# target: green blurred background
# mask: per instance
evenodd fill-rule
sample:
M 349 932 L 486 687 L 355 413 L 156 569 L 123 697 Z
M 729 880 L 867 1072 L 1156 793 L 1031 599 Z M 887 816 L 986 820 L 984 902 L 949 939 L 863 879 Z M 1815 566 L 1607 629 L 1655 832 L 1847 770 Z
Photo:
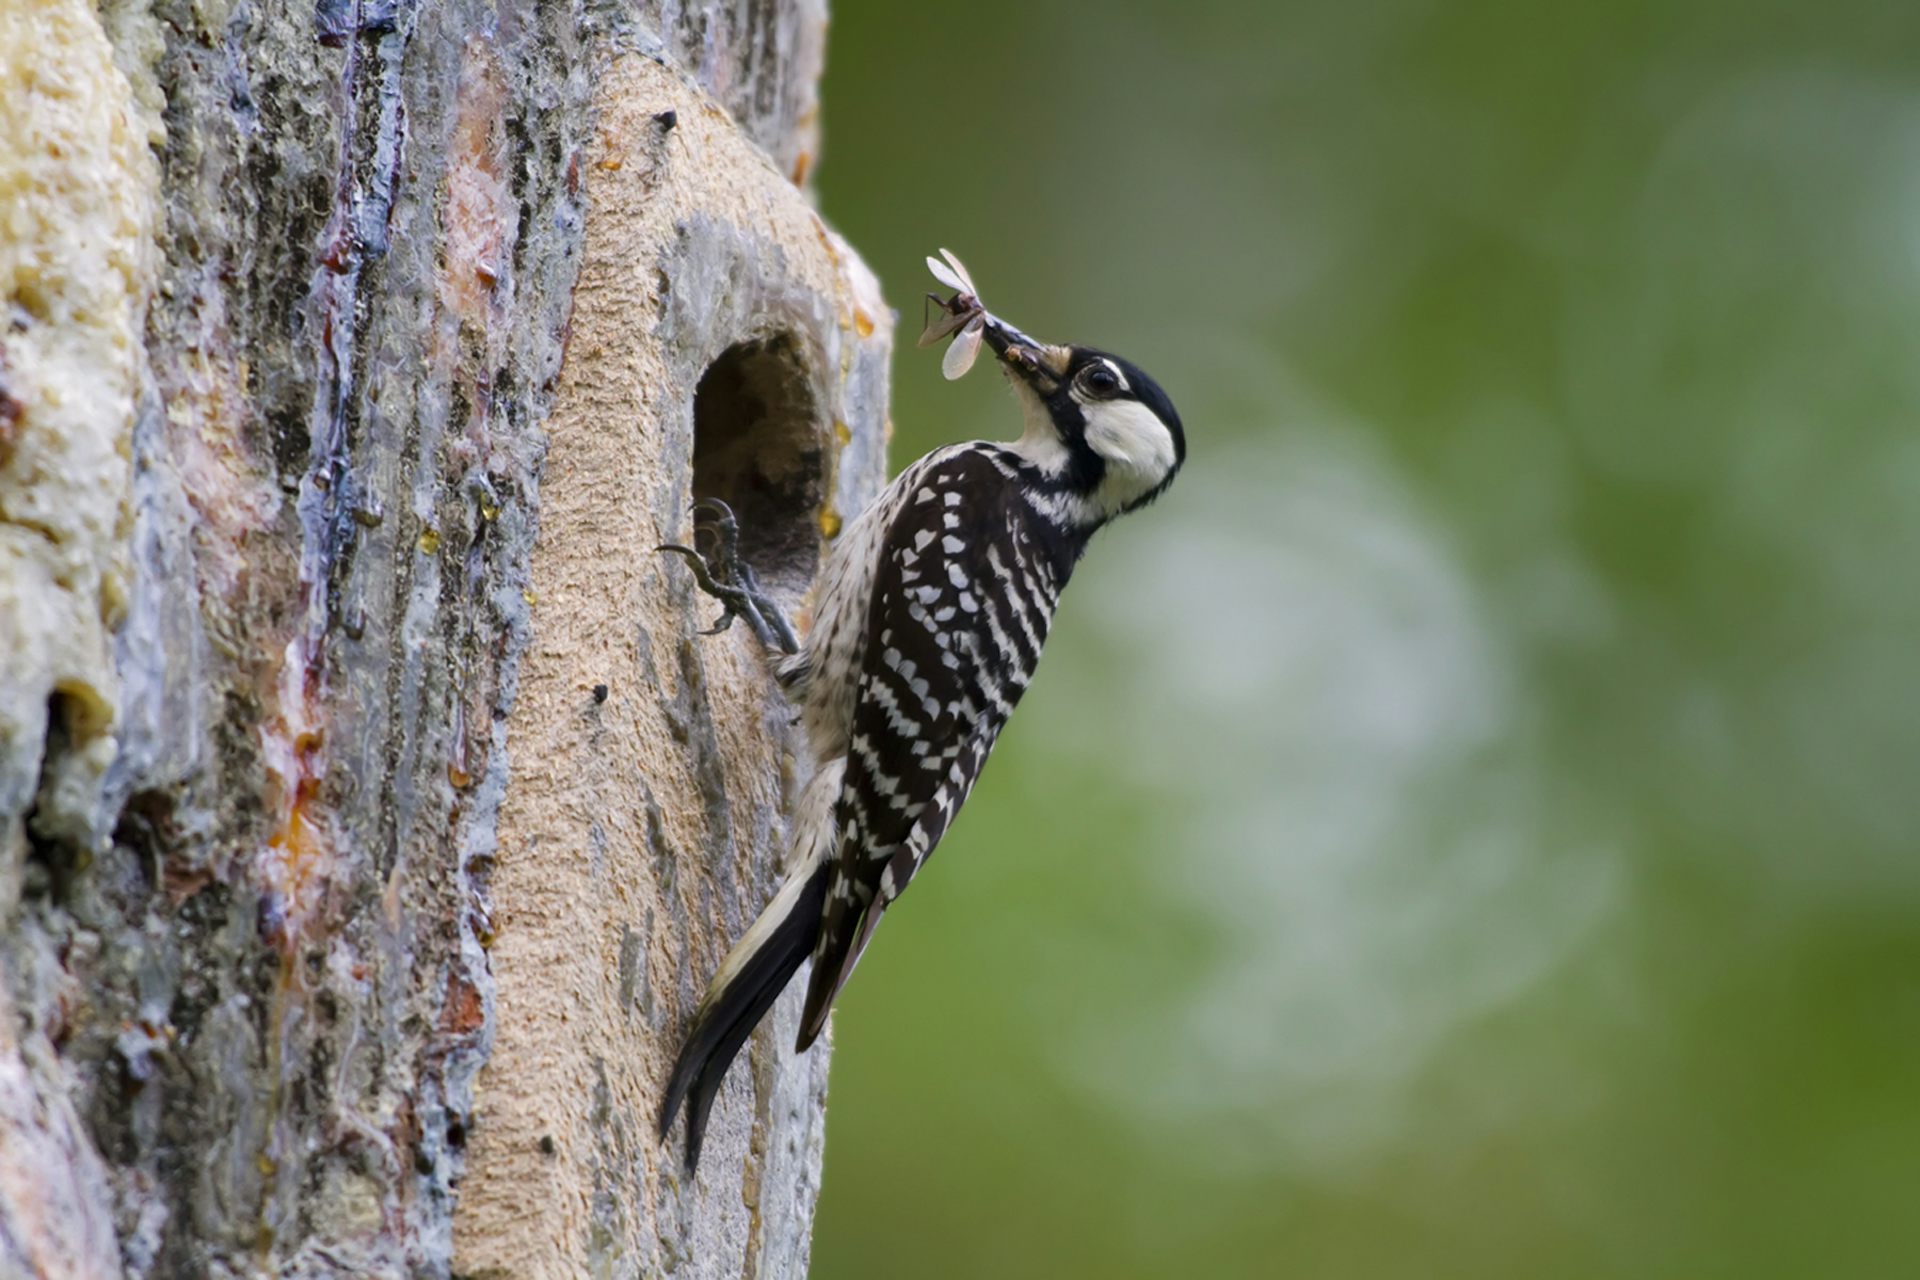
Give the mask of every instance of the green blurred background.
M 1920 1274 L 1920 99 L 1920 8 L 1908 2 L 1507 2 L 924 4 L 836 0 L 826 90 L 825 209 L 880 273 L 900 316 L 895 465 L 943 441 L 1017 430 L 1015 410 L 991 373 L 943 384 L 936 353 L 914 351 L 927 251 L 954 248 L 998 311 L 1040 336 L 1113 347 L 1157 375 L 1186 417 L 1190 463 L 1162 504 L 1100 536 L 1074 584 L 1038 680 L 963 816 L 840 1002 L 815 1273 L 823 1277 L 1876 1277 Z

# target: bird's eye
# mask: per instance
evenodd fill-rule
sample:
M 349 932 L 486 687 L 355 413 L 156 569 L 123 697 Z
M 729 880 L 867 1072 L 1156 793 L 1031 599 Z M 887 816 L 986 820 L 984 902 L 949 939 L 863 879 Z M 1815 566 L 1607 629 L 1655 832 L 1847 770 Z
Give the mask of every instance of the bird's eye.
M 1080 381 L 1082 387 L 1089 395 L 1099 398 L 1104 398 L 1112 395 L 1119 389 L 1119 379 L 1111 368 L 1103 363 L 1091 365 L 1081 376 Z

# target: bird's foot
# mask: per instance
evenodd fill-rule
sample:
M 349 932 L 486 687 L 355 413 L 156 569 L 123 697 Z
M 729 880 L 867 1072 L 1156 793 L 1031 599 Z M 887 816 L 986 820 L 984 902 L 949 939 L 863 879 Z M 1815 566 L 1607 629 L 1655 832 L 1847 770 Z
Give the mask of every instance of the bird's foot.
M 744 619 L 762 645 L 790 654 L 798 652 L 798 641 L 776 603 L 759 585 L 751 567 L 740 558 L 738 522 L 730 508 L 718 499 L 704 499 L 693 504 L 695 546 L 707 535 L 713 546 L 707 553 L 681 544 L 661 544 L 655 550 L 677 554 L 687 560 L 699 589 L 722 603 L 723 612 L 710 628 L 698 632 L 704 636 L 726 631 L 736 617 Z

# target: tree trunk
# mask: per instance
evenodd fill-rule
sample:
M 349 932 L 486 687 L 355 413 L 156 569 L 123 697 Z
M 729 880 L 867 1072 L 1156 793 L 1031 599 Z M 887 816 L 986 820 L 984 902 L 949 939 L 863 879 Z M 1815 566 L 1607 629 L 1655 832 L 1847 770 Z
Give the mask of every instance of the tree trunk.
M 799 616 L 823 548 L 882 482 L 890 317 L 866 268 L 819 220 L 805 195 L 826 21 L 821 1 L 698 0 L 645 17 L 609 5 L 331 0 L 293 11 L 173 0 L 0 0 L 0 1007 L 0 1276 L 793 1275 L 805 1271 L 823 1125 L 826 1048 L 793 1057 L 798 990 L 780 1004 L 722 1090 L 697 1181 L 652 1133 L 660 1083 L 702 984 L 777 883 L 787 809 L 806 767 L 750 635 L 694 636 L 715 611 L 653 546 L 685 537 L 691 495 L 725 497 L 740 512 L 750 558 Z

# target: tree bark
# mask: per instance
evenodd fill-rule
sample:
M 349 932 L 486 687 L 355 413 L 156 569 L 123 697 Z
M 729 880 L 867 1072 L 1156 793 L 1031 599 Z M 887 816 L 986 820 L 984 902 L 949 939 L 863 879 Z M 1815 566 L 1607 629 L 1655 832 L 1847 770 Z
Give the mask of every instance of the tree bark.
M 826 1051 L 791 1054 L 798 1003 L 782 1001 L 722 1090 L 697 1181 L 651 1130 L 660 1083 L 703 982 L 776 885 L 787 810 L 807 767 L 750 635 L 694 636 L 715 612 L 653 545 L 684 538 L 692 495 L 725 497 L 741 514 L 749 556 L 798 617 L 825 546 L 883 481 L 890 318 L 872 278 L 807 200 L 826 18 L 820 0 L 703 0 L 640 15 L 606 5 L 332 0 L 294 11 L 195 0 L 0 0 L 0 996 L 0 1276 L 802 1274 L 821 1157 Z

